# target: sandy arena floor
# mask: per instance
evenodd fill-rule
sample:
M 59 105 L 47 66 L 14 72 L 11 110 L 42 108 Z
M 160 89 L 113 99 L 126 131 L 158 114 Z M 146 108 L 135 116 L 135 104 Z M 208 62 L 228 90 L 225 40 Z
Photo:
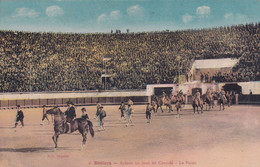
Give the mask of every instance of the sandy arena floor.
M 53 125 L 49 124 L 41 125 L 42 109 L 23 109 L 25 116 L 25 127 L 22 128 L 20 124 L 16 129 L 13 129 L 16 110 L 0 110 L 0 167 L 83 167 L 92 166 L 96 167 L 101 166 L 122 166 L 126 167 L 135 166 L 159 167 L 163 166 L 182 167 L 260 167 L 260 106 L 231 106 L 224 111 L 219 112 L 217 107 L 213 111 L 205 112 L 201 115 L 194 115 L 189 105 L 184 107 L 180 118 L 176 118 L 176 110 L 172 113 L 158 113 L 152 115 L 152 121 L 150 124 L 146 123 L 145 114 L 145 106 L 134 106 L 135 113 L 133 115 L 134 126 L 125 127 L 125 122 L 120 119 L 120 111 L 118 111 L 118 106 L 104 106 L 107 113 L 105 120 L 105 131 L 98 131 L 97 120 L 93 119 L 95 114 L 95 106 L 86 107 L 89 115 L 94 124 L 95 136 L 93 139 L 89 133 L 87 143 L 84 149 L 80 150 L 82 138 L 78 132 L 71 134 L 64 134 L 59 137 L 59 148 L 53 152 L 54 144 L 51 138 L 53 134 Z M 81 115 L 80 111 L 81 107 L 77 107 L 77 117 Z M 66 108 L 61 108 L 63 112 Z

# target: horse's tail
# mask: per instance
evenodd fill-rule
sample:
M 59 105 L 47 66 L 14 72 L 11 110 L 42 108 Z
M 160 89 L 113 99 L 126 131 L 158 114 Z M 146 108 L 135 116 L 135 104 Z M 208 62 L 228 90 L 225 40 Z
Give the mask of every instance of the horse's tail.
M 94 137 L 94 131 L 92 122 L 88 120 L 88 123 L 91 136 Z

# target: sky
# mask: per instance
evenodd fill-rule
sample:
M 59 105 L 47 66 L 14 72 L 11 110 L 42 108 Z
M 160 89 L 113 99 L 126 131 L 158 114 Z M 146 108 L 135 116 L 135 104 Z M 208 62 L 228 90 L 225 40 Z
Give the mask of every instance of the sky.
M 95 32 L 107 33 L 118 29 L 125 33 L 127 28 L 132 32 L 138 32 L 161 31 L 168 30 L 172 31 L 190 29 L 195 29 L 208 28 L 249 23 L 255 23 L 260 22 L 260 0 L 0 0 L 0 30 L 9 30 L 39 32 L 63 32 L 86 33 L 97 33 Z

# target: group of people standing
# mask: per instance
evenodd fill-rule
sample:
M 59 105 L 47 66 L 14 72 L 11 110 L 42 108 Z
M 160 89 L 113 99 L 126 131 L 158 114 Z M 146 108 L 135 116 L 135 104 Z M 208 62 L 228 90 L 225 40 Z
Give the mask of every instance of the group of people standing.
M 119 109 L 121 112 L 121 119 L 125 119 L 127 122 L 126 126 L 132 125 L 132 126 L 134 125 L 132 119 L 132 115 L 134 112 L 133 107 L 132 109 L 133 102 L 130 98 L 127 103 L 127 108 L 125 102 L 121 102 L 121 104 L 119 108 Z
M 134 124 L 132 118 L 132 113 L 133 115 L 134 111 L 132 107 L 133 106 L 133 102 L 130 98 L 127 102 L 121 102 L 121 106 L 120 104 L 119 109 L 121 112 L 121 119 L 127 120 L 126 121 L 126 127 L 131 125 L 132 127 Z M 67 101 L 67 108 L 65 112 L 64 111 L 65 121 L 65 125 L 69 127 L 66 129 L 65 133 L 70 133 L 70 125 L 72 121 L 76 118 L 76 112 L 75 108 L 74 103 L 69 101 L 68 103 Z M 106 116 L 106 111 L 105 111 L 103 106 L 98 101 L 97 106 L 97 110 L 94 119 L 98 119 L 98 124 L 99 130 L 105 130 L 104 125 L 104 121 L 103 121 Z M 17 105 L 17 113 L 15 123 L 15 129 L 17 126 L 19 121 L 20 121 L 22 126 L 24 126 L 24 116 L 23 112 L 20 108 L 20 105 Z M 149 103 L 147 103 L 146 110 L 146 115 L 147 123 L 151 123 L 151 113 L 153 109 L 152 105 Z M 42 121 L 43 122 L 39 125 L 43 125 L 45 118 L 48 122 L 49 125 L 50 121 L 47 115 L 46 111 L 47 111 L 46 107 L 48 106 L 44 105 L 41 107 L 43 108 Z M 86 112 L 86 108 L 81 108 L 82 114 L 81 113 L 81 118 L 88 120 L 89 120 L 89 116 Z M 52 114 L 51 116 L 52 124 L 54 118 Z

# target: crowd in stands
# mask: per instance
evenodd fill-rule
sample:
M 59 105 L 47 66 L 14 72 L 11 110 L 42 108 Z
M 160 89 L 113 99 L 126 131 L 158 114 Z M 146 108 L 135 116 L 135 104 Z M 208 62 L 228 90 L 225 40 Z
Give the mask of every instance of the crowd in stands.
M 90 34 L 64 33 L 40 33 L 26 32 L 0 31 L 0 92 L 54 91 L 89 90 L 102 89 L 102 82 L 101 75 L 105 67 L 111 76 L 108 83 L 111 89 L 145 89 L 147 84 L 157 84 L 172 83 L 176 81 L 179 75 L 184 75 L 188 73 L 194 60 L 199 59 L 228 58 L 240 58 L 239 62 L 234 68 L 232 73 L 223 74 L 219 73 L 211 76 L 216 82 L 235 81 L 246 81 L 259 80 L 260 76 L 259 71 L 260 27 L 260 23 L 255 24 L 250 24 L 226 27 L 221 27 L 209 29 L 166 32 L 121 33 L 107 34 L 100 33 Z M 107 62 L 104 68 L 103 56 L 108 55 L 112 58 Z

